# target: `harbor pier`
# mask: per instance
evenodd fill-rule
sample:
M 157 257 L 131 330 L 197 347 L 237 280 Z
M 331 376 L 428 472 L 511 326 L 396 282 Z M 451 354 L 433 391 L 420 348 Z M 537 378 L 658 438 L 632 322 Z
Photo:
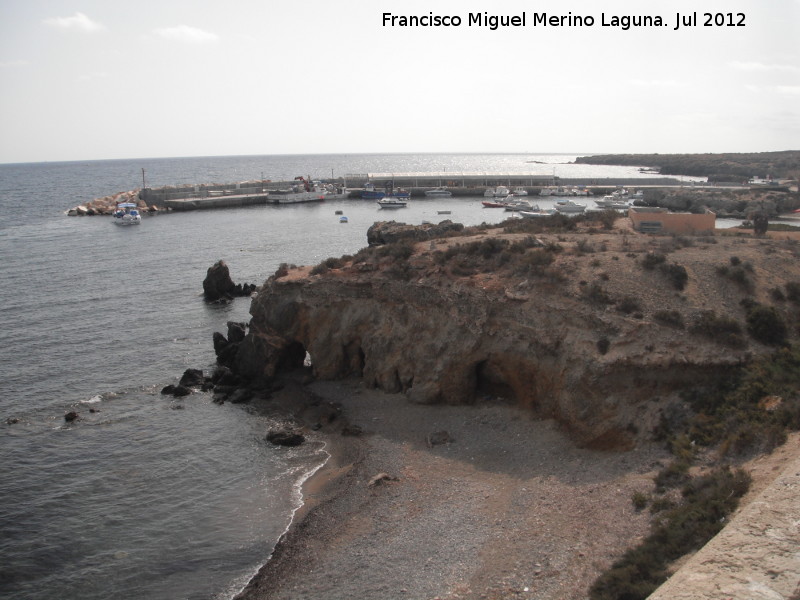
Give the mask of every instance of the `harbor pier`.
M 514 173 L 467 173 L 429 172 L 425 173 L 381 173 L 349 174 L 342 178 L 326 179 L 325 183 L 350 190 L 350 197 L 357 198 L 367 184 L 372 184 L 376 189 L 403 188 L 409 191 L 412 197 L 425 197 L 425 191 L 439 187 L 445 187 L 456 197 L 482 196 L 487 188 L 494 188 L 501 185 L 511 188 L 524 188 L 529 194 L 534 195 L 547 186 L 581 186 L 598 192 L 619 186 L 638 187 L 676 187 L 688 184 L 675 177 L 620 178 L 564 178 L 551 176 Z M 298 181 L 280 181 L 256 180 L 226 184 L 200 184 L 142 189 L 139 196 L 147 205 L 181 211 L 287 203 L 285 199 L 274 192 L 295 186 Z M 318 201 L 318 198 L 297 201 Z

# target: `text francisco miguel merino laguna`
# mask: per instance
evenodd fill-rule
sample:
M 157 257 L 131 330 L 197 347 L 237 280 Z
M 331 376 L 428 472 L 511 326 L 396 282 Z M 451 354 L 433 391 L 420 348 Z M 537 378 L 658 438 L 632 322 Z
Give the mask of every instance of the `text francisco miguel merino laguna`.
M 460 27 L 464 25 L 471 27 L 485 27 L 491 30 L 508 27 L 526 27 L 529 21 L 532 26 L 569 27 L 591 27 L 598 25 L 605 27 L 617 27 L 624 30 L 641 27 L 666 27 L 670 24 L 659 15 L 607 15 L 604 11 L 598 19 L 591 15 L 574 15 L 570 12 L 565 15 L 556 15 L 544 13 L 533 13 L 530 20 L 525 12 L 518 15 L 491 15 L 487 12 L 468 13 L 466 19 L 458 15 L 437 15 L 433 13 L 418 15 L 397 15 L 385 11 L 382 15 L 382 26 L 387 27 Z M 677 13 L 672 29 L 676 30 L 682 27 L 709 26 L 717 26 L 740 27 L 745 26 L 745 13 L 700 13 L 694 12 L 685 14 Z

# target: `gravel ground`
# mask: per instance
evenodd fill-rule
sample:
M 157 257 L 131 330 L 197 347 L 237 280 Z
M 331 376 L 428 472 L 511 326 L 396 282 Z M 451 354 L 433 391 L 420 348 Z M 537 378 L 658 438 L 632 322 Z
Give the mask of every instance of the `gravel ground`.
M 409 404 L 404 396 L 363 389 L 358 382 L 316 382 L 310 386 L 316 395 L 340 404 L 348 421 L 364 430 L 359 438 L 330 434 L 332 459 L 306 486 L 307 504 L 270 560 L 242 594 L 242 600 L 319 598 L 329 600 L 349 598 L 470 599 L 496 598 L 583 599 L 596 576 L 649 531 L 648 512 L 636 513 L 631 500 L 634 491 L 650 492 L 653 476 L 667 458 L 662 448 L 651 447 L 623 453 L 606 453 L 576 448 L 552 421 L 537 421 L 513 406 L 486 403 L 473 406 L 424 406 Z M 428 435 L 446 430 L 452 441 L 430 447 Z M 370 479 L 383 472 L 391 478 L 370 486 Z

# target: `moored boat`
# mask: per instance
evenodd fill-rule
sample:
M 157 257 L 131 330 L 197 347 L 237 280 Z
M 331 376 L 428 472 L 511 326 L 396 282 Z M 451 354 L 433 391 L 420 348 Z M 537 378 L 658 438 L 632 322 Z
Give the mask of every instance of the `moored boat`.
M 368 182 L 361 193 L 361 197 L 364 199 L 383 199 L 387 194 L 383 191 L 375 189 L 374 184 Z
M 620 209 L 624 209 L 629 207 L 630 203 L 626 200 L 616 196 L 612 195 L 607 195 L 600 199 L 594 201 L 596 205 L 601 208 Z
M 386 197 L 378 200 L 377 203 L 380 208 L 400 208 L 404 207 L 408 204 L 404 199 L 391 197 Z
M 486 200 L 482 202 L 483 206 L 487 208 L 505 208 L 506 204 L 504 201 L 492 200 Z
M 557 211 L 554 209 L 541 209 L 538 205 L 534 205 L 530 210 L 525 210 L 519 211 L 519 215 L 525 218 L 538 218 L 551 216 L 557 214 Z
M 436 188 L 425 191 L 425 195 L 429 197 L 448 197 L 452 196 L 452 192 L 450 192 L 445 186 L 441 186 Z
M 582 213 L 586 210 L 586 205 L 577 203 L 571 200 L 566 200 L 568 201 L 557 202 L 555 206 L 555 210 L 561 213 L 570 214 L 575 214 Z
M 285 204 L 309 202 L 324 201 L 325 197 L 325 192 L 316 184 L 312 186 L 310 180 L 299 175 L 295 180 L 300 182 L 289 188 L 273 191 L 269 193 L 269 202 L 275 204 Z
M 141 223 L 141 216 L 135 203 L 119 203 L 116 210 L 112 215 L 113 223 L 117 225 L 122 225 L 126 226 L 131 225 L 137 225 Z

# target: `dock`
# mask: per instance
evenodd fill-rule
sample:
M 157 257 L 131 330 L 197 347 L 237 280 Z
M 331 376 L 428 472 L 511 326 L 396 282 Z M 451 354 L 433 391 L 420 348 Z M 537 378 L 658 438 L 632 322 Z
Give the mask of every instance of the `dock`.
M 365 185 L 371 183 L 377 190 L 390 186 L 407 189 L 412 197 L 424 197 L 426 190 L 444 186 L 456 197 L 482 196 L 486 189 L 502 185 L 510 188 L 521 187 L 534 196 L 546 186 L 578 186 L 600 190 L 623 186 L 640 188 L 655 187 L 688 187 L 696 184 L 683 182 L 677 177 L 660 176 L 641 178 L 607 178 L 577 179 L 519 173 L 437 172 L 419 173 L 379 173 L 349 174 L 342 178 L 330 179 L 325 182 L 352 190 L 351 197 L 358 198 Z M 147 205 L 181 211 L 320 201 L 320 198 L 287 200 L 285 196 L 276 192 L 296 185 L 297 181 L 279 181 L 258 180 L 227 184 L 200 184 L 141 189 L 140 197 Z

